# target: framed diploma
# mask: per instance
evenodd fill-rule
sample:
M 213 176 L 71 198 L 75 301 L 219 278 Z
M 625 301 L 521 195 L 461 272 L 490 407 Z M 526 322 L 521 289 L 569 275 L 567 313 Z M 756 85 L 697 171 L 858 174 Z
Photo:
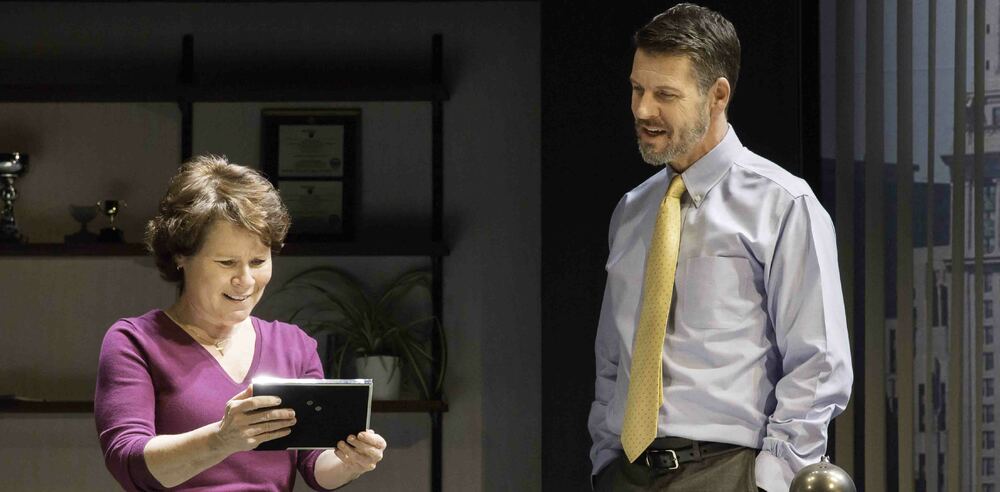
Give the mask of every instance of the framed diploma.
M 265 109 L 262 113 L 262 169 L 279 191 L 292 219 L 289 240 L 312 240 L 351 239 L 353 231 L 354 198 L 357 192 L 360 109 Z

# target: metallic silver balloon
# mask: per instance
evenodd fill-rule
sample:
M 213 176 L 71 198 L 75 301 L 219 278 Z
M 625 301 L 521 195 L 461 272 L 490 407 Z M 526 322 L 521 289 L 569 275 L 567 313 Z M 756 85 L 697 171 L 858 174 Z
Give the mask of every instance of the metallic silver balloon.
M 791 484 L 789 492 L 804 492 L 808 491 L 815 492 L 821 491 L 826 492 L 856 492 L 855 484 L 848 473 L 831 463 L 828 457 L 823 456 L 820 462 L 802 468 L 795 476 Z

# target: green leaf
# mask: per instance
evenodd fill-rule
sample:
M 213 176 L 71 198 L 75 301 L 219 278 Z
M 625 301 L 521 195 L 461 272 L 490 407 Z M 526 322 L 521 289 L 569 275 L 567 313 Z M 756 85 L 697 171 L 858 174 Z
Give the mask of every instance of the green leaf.
M 425 398 L 430 398 L 430 393 L 425 379 L 416 360 L 411 351 L 411 347 L 406 344 L 401 344 L 400 347 L 402 353 L 400 355 L 401 359 L 405 361 L 411 372 L 418 382 Z
M 330 266 L 321 266 L 306 270 L 290 279 L 267 299 L 268 307 L 273 307 L 276 314 L 314 335 L 328 333 L 337 340 L 338 347 L 329 349 L 328 358 L 337 365 L 331 370 L 339 375 L 348 354 L 367 355 L 394 355 L 400 358 L 400 367 L 406 380 L 411 380 L 417 384 L 423 396 L 428 398 L 440 393 L 447 364 L 447 344 L 440 321 L 433 316 L 412 317 L 409 303 L 404 310 L 400 302 L 409 295 L 420 293 L 430 298 L 432 283 L 431 273 L 424 270 L 406 272 L 394 279 L 379 296 L 371 296 L 357 279 L 346 272 Z M 441 345 L 439 360 L 435 361 L 431 349 L 432 339 Z M 431 388 L 424 372 L 429 368 L 437 376 Z M 432 323 L 428 334 L 427 323 Z

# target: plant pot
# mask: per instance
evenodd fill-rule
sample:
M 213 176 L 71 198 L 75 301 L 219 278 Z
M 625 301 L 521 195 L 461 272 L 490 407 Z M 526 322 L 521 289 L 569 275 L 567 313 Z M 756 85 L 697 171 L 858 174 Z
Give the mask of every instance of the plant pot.
M 399 358 L 392 356 L 368 356 L 366 357 L 358 357 L 355 362 L 358 376 L 360 378 L 373 380 L 373 400 L 399 400 L 400 378 Z

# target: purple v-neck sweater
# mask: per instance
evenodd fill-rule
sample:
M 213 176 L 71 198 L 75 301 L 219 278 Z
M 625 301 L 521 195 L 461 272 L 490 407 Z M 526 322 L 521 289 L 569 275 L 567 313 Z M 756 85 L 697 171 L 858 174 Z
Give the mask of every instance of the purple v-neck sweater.
M 139 317 L 117 320 L 106 333 L 101 350 L 95 398 L 95 420 L 107 468 L 127 491 L 163 490 L 162 485 L 148 472 L 143 453 L 146 443 L 156 435 L 184 433 L 222 419 L 227 401 L 245 389 L 255 376 L 298 378 L 323 378 L 322 367 L 316 352 L 316 342 L 294 325 L 251 318 L 256 334 L 254 357 L 245 380 L 234 382 L 211 354 L 179 327 L 161 310 L 153 310 Z M 250 451 L 236 453 L 172 490 L 251 491 L 290 491 L 293 487 L 297 468 L 312 489 L 323 490 L 315 481 L 314 470 L 316 460 L 321 451 Z

